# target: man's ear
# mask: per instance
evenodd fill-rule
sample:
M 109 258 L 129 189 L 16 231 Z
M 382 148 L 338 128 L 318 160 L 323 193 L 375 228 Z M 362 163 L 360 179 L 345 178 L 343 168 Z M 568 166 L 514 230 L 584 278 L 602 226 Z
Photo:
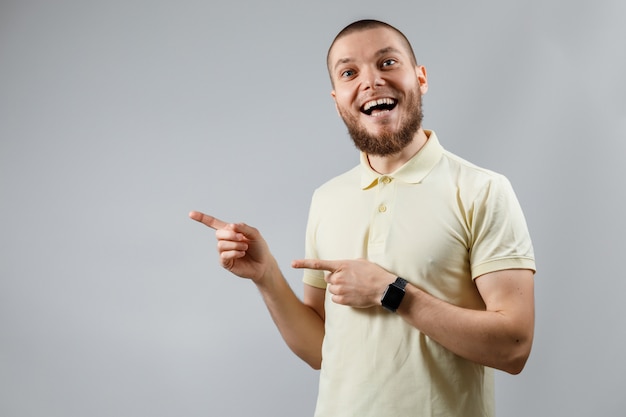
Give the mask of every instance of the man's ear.
M 426 68 L 424 66 L 416 65 L 415 68 L 417 78 L 420 86 L 420 90 L 422 95 L 426 93 L 428 90 L 428 84 Z
M 332 90 L 331 93 L 331 97 L 332 97 L 335 104 L 335 107 L 338 114 L 341 118 L 341 116 L 338 109 L 336 98 L 336 94 L 335 90 Z

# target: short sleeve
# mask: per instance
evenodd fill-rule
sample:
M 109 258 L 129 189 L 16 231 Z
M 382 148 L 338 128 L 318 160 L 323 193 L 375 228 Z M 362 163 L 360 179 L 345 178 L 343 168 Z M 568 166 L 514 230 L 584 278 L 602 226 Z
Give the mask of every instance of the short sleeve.
M 507 269 L 529 269 L 535 271 L 535 262 L 533 248 L 525 218 L 517 198 L 509 181 L 503 175 L 495 174 L 485 185 L 474 201 L 470 226 L 472 237 L 470 252 L 470 260 L 473 279 L 490 272 Z

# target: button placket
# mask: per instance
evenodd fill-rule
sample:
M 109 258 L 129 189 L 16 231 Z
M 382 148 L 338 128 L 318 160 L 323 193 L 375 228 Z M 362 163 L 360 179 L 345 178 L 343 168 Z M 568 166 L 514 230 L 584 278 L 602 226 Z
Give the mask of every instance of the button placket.
M 372 256 L 377 253 L 384 253 L 385 244 L 391 227 L 392 211 L 395 192 L 395 185 L 392 178 L 388 176 L 381 176 L 378 180 L 378 185 L 376 191 L 376 198 L 374 202 L 374 207 L 375 212 L 371 224 L 369 244 L 369 252 Z
M 378 208 L 378 213 L 383 213 L 387 212 L 388 207 L 386 201 L 388 201 L 389 192 L 388 185 L 392 182 L 392 178 L 388 176 L 383 176 L 379 178 L 379 196 L 380 198 Z
M 392 178 L 388 176 L 383 176 L 379 178 L 379 185 L 380 189 L 379 196 L 381 197 L 380 202 L 378 206 L 378 212 L 382 214 L 387 212 L 388 208 L 386 201 L 388 201 L 388 197 L 389 193 L 388 186 L 392 181 Z

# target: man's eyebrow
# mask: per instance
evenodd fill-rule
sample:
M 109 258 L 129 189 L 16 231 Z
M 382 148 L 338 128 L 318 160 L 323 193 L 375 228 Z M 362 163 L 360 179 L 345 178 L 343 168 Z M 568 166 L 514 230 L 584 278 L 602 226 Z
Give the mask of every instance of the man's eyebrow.
M 391 52 L 396 53 L 401 53 L 401 51 L 393 47 L 390 46 L 388 47 L 383 48 L 376 52 L 376 56 L 384 55 Z
M 400 53 L 401 51 L 396 48 L 390 46 L 381 49 L 376 52 L 374 55 L 378 57 L 387 54 L 391 52 L 396 53 Z M 332 70 L 336 70 L 338 66 L 349 63 L 354 60 L 353 59 L 353 58 L 346 57 L 348 58 L 343 58 L 338 60 L 335 64 Z
M 338 66 L 349 63 L 350 62 L 354 60 L 351 58 L 342 58 L 337 61 L 333 68 L 333 70 L 336 70 Z

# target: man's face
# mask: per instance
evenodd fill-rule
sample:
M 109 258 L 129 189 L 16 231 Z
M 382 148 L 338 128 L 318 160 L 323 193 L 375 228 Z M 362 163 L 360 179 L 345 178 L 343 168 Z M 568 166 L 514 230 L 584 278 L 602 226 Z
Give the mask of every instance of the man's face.
M 338 112 L 344 121 L 357 148 L 371 155 L 383 156 L 398 153 L 411 141 L 420 127 L 422 118 L 421 97 L 427 90 L 425 67 L 416 66 L 401 37 L 389 28 L 374 28 L 352 33 L 337 40 L 329 54 L 329 69 L 334 88 L 331 94 L 335 101 Z

